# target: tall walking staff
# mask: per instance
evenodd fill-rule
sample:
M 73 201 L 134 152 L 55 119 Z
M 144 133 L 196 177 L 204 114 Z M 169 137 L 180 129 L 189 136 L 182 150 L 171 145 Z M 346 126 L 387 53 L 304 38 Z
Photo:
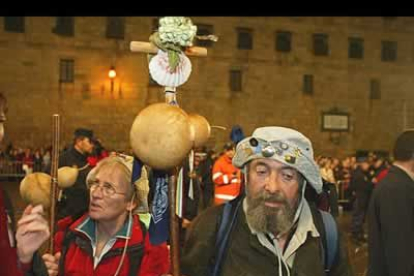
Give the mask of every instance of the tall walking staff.
M 179 258 L 180 258 L 179 229 L 180 226 L 178 217 L 176 215 L 176 208 L 175 210 L 176 202 L 176 194 L 178 169 L 174 167 L 169 173 L 169 189 L 168 193 L 169 199 L 169 205 L 170 227 L 170 255 L 172 267 L 172 275 L 177 276 L 181 275 L 180 263 Z
M 51 173 L 51 180 L 50 203 L 50 234 L 49 249 L 49 253 L 53 255 L 54 253 L 54 241 L 56 209 L 56 201 L 58 194 L 58 180 L 59 146 L 60 119 L 59 114 L 54 114 L 52 117 L 52 150 Z
M 177 176 L 179 167 L 188 154 L 195 143 L 197 127 L 192 127 L 190 118 L 185 111 L 178 107 L 176 96 L 176 88 L 186 82 L 190 75 L 192 67 L 189 58 L 185 55 L 198 56 L 207 56 L 207 49 L 200 47 L 192 47 L 192 42 L 194 37 L 216 41 L 217 37 L 213 36 L 196 37 L 197 27 L 193 25 L 190 19 L 185 17 L 164 17 L 159 20 L 160 26 L 156 32 L 150 36 L 150 42 L 131 42 L 131 51 L 155 55 L 149 60 L 149 69 L 151 77 L 160 85 L 165 88 L 165 103 L 161 103 L 150 105 L 139 113 L 134 122 L 131 129 L 131 145 L 136 156 L 143 162 L 160 173 L 156 181 L 156 188 L 153 207 L 159 205 L 159 209 L 153 209 L 150 230 L 152 225 L 159 229 L 166 228 L 163 220 L 166 216 L 166 209 L 169 208 L 170 253 L 173 276 L 181 276 L 179 262 L 180 245 L 179 240 L 179 220 L 176 213 Z M 160 234 L 164 232 L 156 229 L 154 233 Z M 162 234 L 163 238 L 163 242 L 166 235 Z
M 177 166 L 168 171 L 168 195 L 170 226 L 169 224 L 170 238 L 170 262 L 172 266 L 172 276 L 181 276 L 180 261 L 180 240 L 179 236 L 180 228 L 179 219 L 176 214 L 176 208 L 177 178 L 180 168 Z M 171 87 L 165 87 L 165 102 L 170 105 L 179 106 L 175 96 L 175 88 Z

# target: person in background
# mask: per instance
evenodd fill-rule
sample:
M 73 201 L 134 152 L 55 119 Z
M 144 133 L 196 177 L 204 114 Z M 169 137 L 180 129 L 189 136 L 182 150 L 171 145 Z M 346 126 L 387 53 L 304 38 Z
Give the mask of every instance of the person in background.
M 323 160 L 320 165 L 321 167 L 320 171 L 322 178 L 329 182 L 329 183 L 336 184 L 336 180 L 334 176 L 333 163 L 331 158 L 329 157 L 328 157 Z
M 94 139 L 93 142 L 94 146 L 92 154 L 87 158 L 89 164 L 91 168 L 95 167 L 98 162 L 106 157 L 110 156 L 109 155 L 108 151 L 104 148 L 100 140 L 98 139 Z
M 200 162 L 197 168 L 197 170 L 201 178 L 202 202 L 202 209 L 206 209 L 213 204 L 214 192 L 214 183 L 212 179 L 212 170 L 214 162 L 210 154 L 205 147 L 201 150 L 196 152 L 195 156 L 199 158 Z
M 218 275 L 226 276 L 247 275 L 273 276 L 292 275 L 326 276 L 323 248 L 322 242 L 324 233 L 321 214 L 314 205 L 309 203 L 303 195 L 308 184 L 318 193 L 322 191 L 322 180 L 319 169 L 314 161 L 312 145 L 309 139 L 295 130 L 282 127 L 263 127 L 255 130 L 252 135 L 239 142 L 233 161 L 234 165 L 245 172 L 246 186 L 245 193 L 231 202 L 210 208 L 198 216 L 190 226 L 183 250 L 181 261 L 182 274 L 188 276 L 208 275 L 219 261 Z M 353 275 L 344 241 L 338 238 L 336 252 L 332 253 L 335 261 L 329 269 L 329 276 L 349 276 Z M 217 257 L 216 245 L 219 218 L 224 216 L 224 210 L 230 205 L 237 207 L 230 213 L 228 242 L 223 245 L 226 250 L 221 257 Z M 333 224 L 336 222 L 330 217 Z
M 235 145 L 230 142 L 224 145 L 224 152 L 215 162 L 213 166 L 212 175 L 212 179 L 215 185 L 215 193 L 214 204 L 217 205 L 222 204 L 231 200 L 235 198 L 240 194 L 241 190 L 241 171 L 232 164 L 232 159 L 234 155 L 235 151 Z
M 394 144 L 393 154 L 395 160 L 387 174 L 377 185 L 373 193 L 369 208 L 368 217 L 368 276 L 411 276 L 414 272 L 414 259 L 412 255 L 412 251 L 414 246 L 414 142 L 414 130 L 407 130 L 400 134 L 397 138 Z
M 352 238 L 355 244 L 359 245 L 362 243 L 366 242 L 363 225 L 364 225 L 366 214 L 367 212 L 371 194 L 373 188 L 373 184 L 370 180 L 369 175 L 370 164 L 366 156 L 361 156 L 357 158 L 358 164 L 356 170 L 352 174 L 350 182 L 350 189 L 354 192 L 355 198 L 353 209 L 351 228 Z
M 4 189 L 0 185 L 0 269 L 1 275 L 8 276 L 23 276 L 22 272 L 18 269 L 19 261 L 18 256 L 17 258 L 16 241 L 14 235 L 15 231 L 14 230 L 14 210 L 12 204 L 8 195 Z M 0 93 L 0 141 L 2 141 L 4 137 L 4 124 L 6 120 L 7 106 L 7 101 L 3 93 Z M 12 145 L 9 150 L 11 152 Z
M 42 170 L 43 162 L 43 158 L 39 149 L 36 149 L 33 156 L 33 172 L 41 172 Z
M 90 172 L 91 168 L 86 158 L 92 153 L 94 145 L 93 144 L 93 131 L 85 128 L 77 128 L 74 133 L 73 145 L 70 147 L 59 156 L 59 167 L 67 166 L 78 168 L 78 176 L 73 186 L 63 190 L 62 197 L 57 205 L 57 210 L 58 218 L 62 218 L 71 215 L 76 216 L 87 211 L 89 202 L 89 197 L 87 188 L 85 184 L 86 176 Z
M 374 164 L 375 171 L 375 175 L 372 181 L 374 185 L 375 188 L 379 182 L 386 176 L 389 170 L 390 166 L 389 161 L 384 158 L 378 158 Z

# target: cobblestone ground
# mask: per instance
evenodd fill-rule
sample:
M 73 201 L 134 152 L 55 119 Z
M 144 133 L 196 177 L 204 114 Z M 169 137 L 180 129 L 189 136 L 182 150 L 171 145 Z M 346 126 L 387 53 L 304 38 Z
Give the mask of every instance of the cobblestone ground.
M 367 244 L 365 243 L 357 246 L 351 239 L 350 233 L 351 217 L 351 212 L 344 212 L 339 216 L 338 221 L 339 227 L 346 238 L 348 250 L 349 258 L 350 256 L 351 265 L 353 266 L 354 270 L 356 276 L 367 276 L 367 263 L 368 255 Z
M 351 262 L 351 264 L 354 268 L 355 274 L 357 276 L 366 276 L 367 270 L 367 259 L 368 255 L 367 250 L 367 245 L 356 246 L 350 239 L 350 232 L 349 232 L 351 220 L 351 213 L 345 211 L 339 216 L 338 221 L 339 226 L 342 232 L 346 238 L 348 250 Z M 10 196 L 12 200 L 16 215 L 16 220 L 20 217 L 25 205 L 19 194 L 19 186 L 18 182 L 3 182 L 1 185 L 7 192 Z

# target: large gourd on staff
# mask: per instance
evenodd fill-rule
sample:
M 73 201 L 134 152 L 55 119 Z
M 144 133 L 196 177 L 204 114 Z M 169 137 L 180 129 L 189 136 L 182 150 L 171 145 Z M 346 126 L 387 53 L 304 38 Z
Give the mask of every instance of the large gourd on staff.
M 136 156 L 146 164 L 155 169 L 162 170 L 167 170 L 179 165 L 189 152 L 193 144 L 190 128 L 189 118 L 186 112 L 180 108 L 166 103 L 156 103 L 144 108 L 136 117 L 131 128 L 130 135 L 131 146 Z
M 191 139 L 193 142 L 193 147 L 195 148 L 203 146 L 208 140 L 210 136 L 211 130 L 211 128 L 206 118 L 198 114 L 189 114 L 189 121 L 190 125 Z
M 28 203 L 35 205 L 42 204 L 46 211 L 50 206 L 50 194 L 51 180 L 51 176 L 45 173 L 36 172 L 38 173 L 32 173 L 28 175 L 21 181 L 20 186 L 20 194 L 23 200 Z
M 20 184 L 20 194 L 22 198 L 27 204 L 31 204 L 35 205 L 40 204 L 47 210 L 50 206 L 50 198 L 51 180 L 51 176 L 48 174 L 40 172 L 37 172 L 26 175 Z M 65 166 L 58 169 L 58 185 L 60 189 L 70 188 L 75 182 L 78 174 L 78 170 L 79 169 Z

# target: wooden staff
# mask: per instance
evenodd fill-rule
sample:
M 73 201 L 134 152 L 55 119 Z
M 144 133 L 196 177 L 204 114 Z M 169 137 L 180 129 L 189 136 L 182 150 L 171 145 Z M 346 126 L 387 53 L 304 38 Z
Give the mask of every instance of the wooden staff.
M 153 44 L 149 42 L 133 41 L 130 44 L 130 49 L 132 52 L 136 52 L 153 54 L 157 54 L 159 48 L 157 47 Z M 190 56 L 194 56 L 203 57 L 207 56 L 207 48 L 201 47 L 187 47 L 184 52 L 186 55 Z
M 169 171 L 168 188 L 169 201 L 170 235 L 170 255 L 171 271 L 173 276 L 181 276 L 180 269 L 180 243 L 179 234 L 180 228 L 179 219 L 176 214 L 176 201 L 177 183 L 177 179 L 179 168 L 175 167 Z M 164 87 L 165 93 L 165 102 L 168 104 L 177 104 L 175 91 L 177 89 L 170 87 Z
M 180 246 L 179 233 L 180 229 L 179 220 L 176 214 L 176 196 L 177 174 L 178 170 L 175 167 L 169 174 L 169 182 L 168 191 L 169 195 L 170 225 L 170 259 L 172 267 L 172 276 L 181 276 L 180 269 Z
M 168 189 L 169 197 L 170 223 L 170 258 L 172 269 L 172 276 L 181 276 L 179 260 L 180 256 L 179 229 L 180 229 L 179 220 L 175 213 L 176 207 L 176 188 L 177 182 L 178 168 L 173 168 L 169 173 L 169 185 Z M 130 50 L 133 52 L 137 52 L 151 54 L 157 54 L 159 48 L 150 42 L 132 41 L 130 44 Z M 207 48 L 199 47 L 187 47 L 185 50 L 185 54 L 190 56 L 207 57 Z M 166 103 L 171 104 L 171 102 L 176 102 L 175 88 L 165 87 L 165 90 L 171 93 L 166 93 L 165 99 Z
M 54 114 L 52 118 L 52 140 L 51 173 L 51 178 L 50 205 L 50 234 L 49 249 L 49 253 L 53 255 L 54 253 L 54 238 L 55 220 L 56 200 L 58 193 L 58 173 L 59 151 L 59 127 L 60 129 L 59 114 Z

